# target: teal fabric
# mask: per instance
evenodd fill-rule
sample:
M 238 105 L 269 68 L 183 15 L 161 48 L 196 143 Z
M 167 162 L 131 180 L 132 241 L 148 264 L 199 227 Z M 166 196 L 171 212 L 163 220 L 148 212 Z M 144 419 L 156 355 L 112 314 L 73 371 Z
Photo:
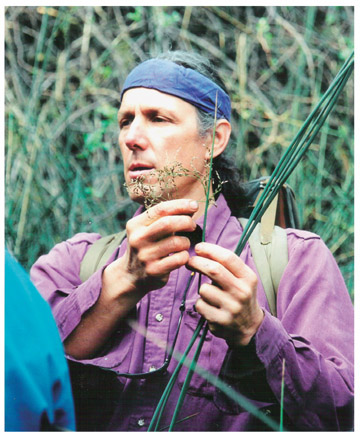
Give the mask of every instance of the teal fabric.
M 74 405 L 72 395 L 68 369 L 60 337 L 48 303 L 40 295 L 25 271 L 5 249 L 5 431 L 75 430 L 75 424 Z

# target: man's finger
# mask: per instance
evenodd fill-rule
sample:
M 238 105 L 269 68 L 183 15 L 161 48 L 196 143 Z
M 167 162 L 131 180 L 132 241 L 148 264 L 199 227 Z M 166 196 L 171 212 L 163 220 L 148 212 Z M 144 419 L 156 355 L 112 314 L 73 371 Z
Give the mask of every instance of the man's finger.
M 220 246 L 204 242 L 205 243 L 198 243 L 195 247 L 196 254 L 199 256 L 204 257 L 217 262 L 223 266 L 233 274 L 236 278 L 242 278 L 248 274 L 250 269 L 246 266 L 244 262 L 233 252 Z
M 167 275 L 172 271 L 181 267 L 187 263 L 189 256 L 188 252 L 186 251 L 177 252 L 152 263 L 148 266 L 146 272 L 149 276 L 158 277 L 162 276 Z
M 218 288 L 225 289 L 232 288 L 236 279 L 232 273 L 222 265 L 218 262 L 211 259 L 200 256 L 195 256 L 189 259 L 188 266 L 191 270 L 194 270 L 199 272 L 211 279 L 213 283 L 218 284 Z
M 210 283 L 203 283 L 200 288 L 199 290 L 199 294 L 202 299 L 207 303 L 212 306 L 219 308 L 223 307 L 224 302 L 227 298 L 228 294 L 218 287 Z
M 209 324 L 211 324 L 216 323 L 214 324 L 228 323 L 228 320 L 227 313 L 220 309 L 208 303 L 204 300 L 200 298 L 201 299 L 198 299 L 195 305 L 196 311 L 203 317 L 207 320 Z
M 188 251 L 190 247 L 190 241 L 188 238 L 180 236 L 171 236 L 161 240 L 143 248 L 138 254 L 139 260 L 144 263 L 147 261 L 159 260 L 162 258 L 167 257 L 171 254 L 178 252 L 184 251 Z
M 162 202 L 150 208 L 140 216 L 144 225 L 148 226 L 160 218 L 165 216 L 174 215 L 188 215 L 193 214 L 197 211 L 199 206 L 197 201 L 189 199 L 176 199 L 171 201 Z
M 176 216 L 170 216 L 162 217 L 157 220 L 146 228 L 146 232 L 149 236 L 150 240 L 157 241 L 161 239 L 166 236 L 171 235 L 177 232 L 193 232 L 196 228 L 196 224 L 194 220 L 190 217 L 186 215 L 178 215 Z

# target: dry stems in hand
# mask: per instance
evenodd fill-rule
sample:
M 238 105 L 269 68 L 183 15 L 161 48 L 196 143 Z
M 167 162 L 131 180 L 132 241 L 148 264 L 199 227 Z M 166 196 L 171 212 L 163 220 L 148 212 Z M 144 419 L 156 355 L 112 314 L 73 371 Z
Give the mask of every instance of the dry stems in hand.
M 173 163 L 166 165 L 161 169 L 154 170 L 147 174 L 146 178 L 156 178 L 157 182 L 156 186 L 145 181 L 145 176 L 141 176 L 135 179 L 130 183 L 125 185 L 128 191 L 144 197 L 144 205 L 146 209 L 158 203 L 176 198 L 176 178 L 183 177 L 191 177 L 199 180 L 203 187 L 205 194 L 207 191 L 209 168 L 210 164 L 206 162 L 204 174 L 200 173 L 192 164 L 192 169 L 186 169 L 180 162 L 174 161 Z M 221 181 L 218 176 L 218 181 L 210 198 L 210 203 L 215 204 L 215 197 L 221 190 L 221 186 L 226 181 Z M 197 200 L 201 202 L 203 200 L 199 199 Z

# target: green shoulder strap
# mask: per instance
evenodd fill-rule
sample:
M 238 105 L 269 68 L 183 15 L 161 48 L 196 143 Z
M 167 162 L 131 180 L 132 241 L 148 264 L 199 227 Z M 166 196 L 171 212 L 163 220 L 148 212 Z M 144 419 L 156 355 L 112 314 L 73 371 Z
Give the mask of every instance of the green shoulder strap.
M 287 235 L 285 229 L 277 226 L 274 226 L 271 238 L 267 240 L 266 244 L 262 243 L 261 227 L 259 223 L 249 237 L 249 242 L 253 258 L 263 286 L 266 294 L 270 309 L 272 315 L 276 316 L 276 295 L 283 272 L 288 262 L 288 258 Z M 248 219 L 242 218 L 238 218 L 243 228 L 247 225 Z
M 80 268 L 80 273 L 79 275 L 82 282 L 84 282 L 96 271 L 105 264 L 112 254 L 120 244 L 126 235 L 126 231 L 124 230 L 118 233 L 103 237 L 93 243 L 88 250 L 85 255 L 81 263 Z

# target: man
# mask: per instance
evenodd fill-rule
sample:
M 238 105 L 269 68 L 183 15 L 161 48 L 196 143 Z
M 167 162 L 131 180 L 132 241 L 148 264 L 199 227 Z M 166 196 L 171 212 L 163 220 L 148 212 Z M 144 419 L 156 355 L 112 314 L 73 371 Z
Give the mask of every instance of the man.
M 353 372 L 352 305 L 343 280 L 333 257 L 317 235 L 288 228 L 289 262 L 280 283 L 277 299 L 277 317 L 272 317 L 248 244 L 239 258 L 232 254 L 243 232 L 234 209 L 244 199 L 231 178 L 224 179 L 224 153 L 230 137 L 230 99 L 208 63 L 199 57 L 175 52 L 141 64 L 131 72 L 124 84 L 118 116 L 120 129 L 119 140 L 130 197 L 142 205 L 151 197 L 149 209 L 140 208 L 126 226 L 127 237 L 103 267 L 82 283 L 79 277 L 80 264 L 87 250 L 100 236 L 96 234 L 80 234 L 58 245 L 47 255 L 40 258 L 31 270 L 33 279 L 52 307 L 69 359 L 92 369 L 108 369 L 116 384 L 111 392 L 114 403 L 109 419 L 101 418 L 94 428 L 112 430 L 147 430 L 162 391 L 178 362 L 171 358 L 164 373 L 159 371 L 168 355 L 162 344 L 175 344 L 175 353 L 183 353 L 201 317 L 206 319 L 209 329 L 199 360 L 199 365 L 222 379 L 259 409 L 278 420 L 284 362 L 284 413 L 288 429 L 305 430 L 329 430 L 350 429 L 352 425 Z M 195 372 L 193 377 L 175 431 L 222 431 L 255 430 L 266 428 L 264 424 Z M 205 206 L 202 176 L 208 171 L 213 139 L 212 130 L 216 103 L 216 125 L 213 148 L 214 165 L 223 180 L 229 181 L 208 211 L 205 242 L 201 242 Z M 160 429 L 168 429 L 187 371 L 184 367 L 180 373 L 162 416 Z M 184 169 L 168 183 L 161 183 L 162 169 L 176 168 Z M 184 299 L 185 305 L 184 317 L 180 317 Z M 199 273 L 202 279 L 198 289 Z
M 38 293 L 27 274 L 6 249 L 5 254 L 5 431 L 48 431 L 75 430 L 74 404 L 72 394 L 68 369 L 58 331 L 49 306 Z

